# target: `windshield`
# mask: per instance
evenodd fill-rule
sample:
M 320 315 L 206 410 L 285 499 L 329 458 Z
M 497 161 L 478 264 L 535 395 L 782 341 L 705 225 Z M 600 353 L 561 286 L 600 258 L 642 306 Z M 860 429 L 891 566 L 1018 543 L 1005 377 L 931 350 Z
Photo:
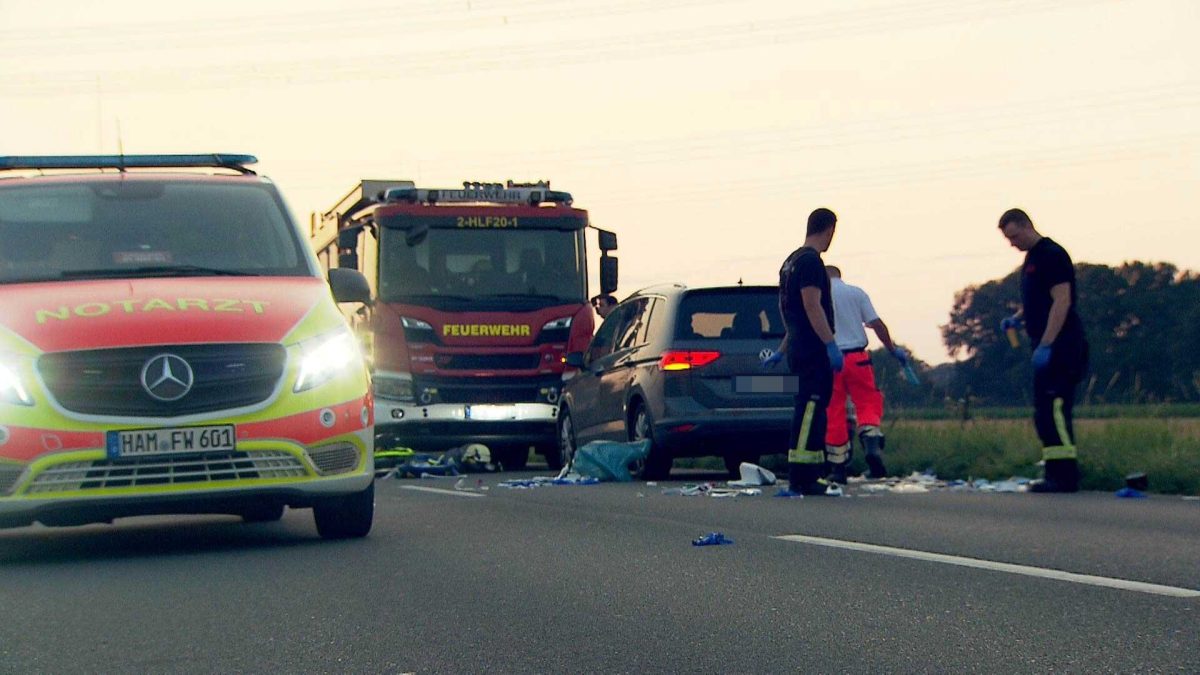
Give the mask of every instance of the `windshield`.
M 379 297 L 385 301 L 414 301 L 437 304 L 516 304 L 532 307 L 585 302 L 586 283 L 583 230 L 533 229 L 430 229 L 421 243 L 410 246 L 405 239 L 406 231 L 381 227 L 381 258 L 379 276 Z
M 239 275 L 301 276 L 311 274 L 290 221 L 274 190 L 267 185 L 187 181 L 136 181 L 25 185 L 0 188 L 0 283 L 96 278 Z

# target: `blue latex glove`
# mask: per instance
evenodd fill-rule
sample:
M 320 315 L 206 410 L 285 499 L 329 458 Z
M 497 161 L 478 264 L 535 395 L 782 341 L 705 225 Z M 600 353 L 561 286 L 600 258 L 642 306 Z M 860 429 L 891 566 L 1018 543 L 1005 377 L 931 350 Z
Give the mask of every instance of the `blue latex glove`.
M 767 357 L 763 358 L 760 362 L 763 367 L 772 368 L 782 360 L 783 352 L 779 351 L 772 351 Z
M 844 356 L 842 352 L 838 347 L 835 341 L 831 341 L 825 344 L 831 366 L 832 372 L 840 372 L 844 366 Z
M 1040 370 L 1045 368 L 1050 364 L 1052 350 L 1050 345 L 1040 345 L 1034 350 L 1031 361 L 1035 370 Z
M 890 352 L 898 361 L 903 367 L 909 364 L 909 353 L 902 347 L 897 346 Z
M 1000 324 L 1000 328 L 1001 332 L 1005 332 L 1011 328 L 1019 329 L 1023 327 L 1024 322 L 1021 317 L 1015 315 L 1013 316 L 1005 317 Z

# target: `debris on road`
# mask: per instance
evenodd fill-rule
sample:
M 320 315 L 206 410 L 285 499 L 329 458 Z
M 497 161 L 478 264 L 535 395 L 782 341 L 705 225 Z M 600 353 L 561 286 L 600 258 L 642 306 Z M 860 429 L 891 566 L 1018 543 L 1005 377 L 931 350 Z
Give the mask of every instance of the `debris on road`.
M 1125 487 L 1115 492 L 1115 496 L 1118 498 L 1131 499 L 1143 499 L 1147 497 L 1145 493 L 1139 490 L 1134 489 L 1130 487 Z
M 692 541 L 693 546 L 731 545 L 735 543 L 732 539 L 727 538 L 723 533 L 717 532 L 712 532 Z
M 744 487 L 765 486 L 774 485 L 777 480 L 775 474 L 769 470 L 755 464 L 747 462 L 742 462 L 739 467 L 740 480 L 730 481 L 727 484 L 732 487 Z
M 570 464 L 572 470 L 585 477 L 590 477 L 603 481 L 629 482 L 633 480 L 629 467 L 639 461 L 644 461 L 648 455 L 650 444 L 649 440 L 630 442 L 592 441 L 578 448 Z

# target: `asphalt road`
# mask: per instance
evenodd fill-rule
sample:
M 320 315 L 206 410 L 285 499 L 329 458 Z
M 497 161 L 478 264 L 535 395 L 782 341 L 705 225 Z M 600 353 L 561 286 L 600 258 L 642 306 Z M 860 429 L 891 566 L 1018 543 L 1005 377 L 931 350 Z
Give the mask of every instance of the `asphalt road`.
M 0 672 L 730 672 L 995 672 L 1200 671 L 1200 597 L 1175 597 L 1200 589 L 1200 502 L 1171 497 L 1119 501 L 1110 495 L 935 494 L 793 499 L 764 496 L 723 499 L 661 495 L 680 481 L 506 490 L 494 486 L 510 475 L 478 476 L 491 488 L 471 498 L 454 493 L 452 480 L 380 481 L 375 529 L 364 541 L 326 542 L 318 540 L 308 511 L 289 511 L 281 523 L 249 525 L 223 517 L 129 519 L 112 525 L 64 529 L 31 528 L 0 531 Z M 737 541 L 731 546 L 693 547 L 691 540 L 714 529 Z M 966 567 L 961 557 L 1026 566 L 1019 570 Z M 955 556 L 933 560 L 898 557 L 894 548 Z M 1044 568 L 1091 576 L 1062 579 L 1028 576 Z M 870 543 L 890 549 L 852 550 L 830 547 L 841 542 Z M 1112 588 L 1109 579 L 1145 582 L 1156 587 Z M 800 541 L 777 538 L 789 534 L 820 538 Z

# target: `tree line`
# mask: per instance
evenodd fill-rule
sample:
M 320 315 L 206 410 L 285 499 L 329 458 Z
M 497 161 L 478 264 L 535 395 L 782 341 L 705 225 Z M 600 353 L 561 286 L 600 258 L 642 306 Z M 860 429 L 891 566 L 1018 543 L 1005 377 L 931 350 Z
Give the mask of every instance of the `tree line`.
M 1076 264 L 1078 308 L 1090 345 L 1090 369 L 1081 386 L 1078 402 L 1088 404 L 1200 402 L 1200 275 L 1168 263 L 1134 262 L 1115 267 L 1086 263 Z M 950 401 L 970 400 L 973 404 L 996 406 L 1031 405 L 1030 380 L 1030 345 L 1022 333 L 1020 347 L 1014 349 L 999 329 L 1000 321 L 1020 308 L 1020 267 L 1001 279 L 966 287 L 956 293 L 948 322 L 940 328 L 948 353 L 958 361 L 933 367 L 918 361 L 915 366 L 923 381 L 916 387 L 904 383 L 894 362 L 880 351 L 873 358 L 881 388 L 892 404 L 916 407 L 941 406 Z

